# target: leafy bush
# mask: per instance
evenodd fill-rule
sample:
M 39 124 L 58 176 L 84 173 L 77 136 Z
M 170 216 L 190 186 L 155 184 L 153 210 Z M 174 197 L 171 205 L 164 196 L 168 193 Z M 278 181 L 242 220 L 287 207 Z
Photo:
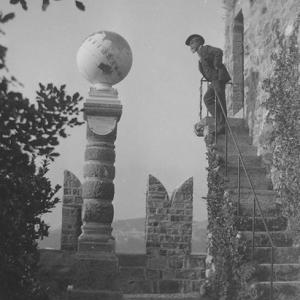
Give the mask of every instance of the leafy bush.
M 83 124 L 77 118 L 80 112 L 78 105 L 82 98 L 77 92 L 71 96 L 66 94 L 65 86 L 55 87 L 52 83 L 45 85 L 39 84 L 39 88 L 36 94 L 36 105 L 30 103 L 29 99 L 25 98 L 22 94 L 11 89 L 19 84 L 14 76 L 9 75 L 5 60 L 7 49 L 4 45 L 0 45 L 0 89 L 0 209 L 0 299 L 10 300 L 47 299 L 47 295 L 40 287 L 36 275 L 38 259 L 37 239 L 48 235 L 48 226 L 41 218 L 42 214 L 50 211 L 59 200 L 55 195 L 60 186 L 53 187 L 46 175 L 49 164 L 59 155 L 55 150 L 60 137 L 64 138 L 68 135 L 65 129 Z M 14 18 L 14 13 L 5 14 L 0 13 L 0 23 L 4 23 Z M 25 10 L 27 3 L 23 0 L 17 1 L 10 0 L 12 4 L 20 3 Z M 4 34 L 2 30 L 0 34 Z

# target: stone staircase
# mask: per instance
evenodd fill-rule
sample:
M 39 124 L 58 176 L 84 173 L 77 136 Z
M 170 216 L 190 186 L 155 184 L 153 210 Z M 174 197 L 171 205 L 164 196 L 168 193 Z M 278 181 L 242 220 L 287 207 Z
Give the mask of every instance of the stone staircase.
M 243 119 L 229 119 L 230 124 L 243 157 L 245 165 L 252 182 L 274 245 L 273 256 L 273 300 L 300 300 L 300 247 L 293 246 L 293 240 L 289 234 L 287 228 L 287 221 L 281 214 L 281 206 L 276 193 L 272 189 L 272 184 L 265 167 L 262 162 L 261 158 L 257 156 L 257 149 L 252 144 L 248 129 Z M 252 229 L 253 194 L 246 176 L 240 164 L 240 190 L 238 190 L 238 181 L 237 179 L 238 169 L 237 165 L 238 155 L 231 137 L 228 132 L 228 161 L 227 175 L 225 178 L 225 190 L 229 193 L 239 209 L 239 214 L 236 218 L 236 225 L 242 235 L 249 243 L 249 256 L 252 255 L 251 248 L 253 238 Z M 261 214 L 256 205 L 255 231 L 254 242 L 255 247 L 254 252 L 254 258 L 258 266 L 255 276 L 255 282 L 251 284 L 250 288 L 253 300 L 270 300 L 271 250 L 270 243 Z M 150 300 L 163 299 L 167 300 L 171 299 L 186 300 L 202 299 L 198 292 L 192 293 L 182 294 L 182 290 L 174 293 L 125 294 L 123 299 L 130 300 Z M 200 124 L 204 129 L 204 135 L 214 129 L 214 119 L 208 117 L 201 120 Z M 225 135 L 219 135 L 216 147 L 218 152 L 225 158 Z M 188 275 L 185 279 L 187 282 L 191 280 Z M 240 200 L 238 206 L 238 194 L 240 194 Z
M 229 119 L 230 124 L 244 159 L 245 164 L 257 195 L 263 214 L 274 244 L 273 293 L 273 300 L 293 300 L 300 299 L 300 247 L 293 247 L 293 241 L 287 231 L 287 220 L 281 216 L 281 212 L 280 205 L 277 201 L 277 195 L 272 189 L 272 184 L 260 157 L 257 156 L 256 147 L 253 146 L 247 127 L 243 119 Z M 256 205 L 255 234 L 254 241 L 255 247 L 254 258 L 258 264 L 258 269 L 255 275 L 256 282 L 252 284 L 251 289 L 253 299 L 262 300 L 270 300 L 271 251 L 270 244 L 262 218 Z M 253 194 L 244 171 L 240 166 L 240 193 L 239 216 L 237 216 L 237 227 L 245 238 L 249 241 L 249 251 L 252 247 L 252 226 Z M 237 179 L 238 169 L 237 163 L 238 155 L 231 137 L 228 132 L 228 170 L 226 179 L 225 190 L 231 194 L 238 206 L 238 183 Z M 225 135 L 219 135 L 217 143 L 217 151 L 225 158 Z M 214 126 L 213 118 L 206 118 L 201 121 L 205 123 L 208 130 L 212 130 Z

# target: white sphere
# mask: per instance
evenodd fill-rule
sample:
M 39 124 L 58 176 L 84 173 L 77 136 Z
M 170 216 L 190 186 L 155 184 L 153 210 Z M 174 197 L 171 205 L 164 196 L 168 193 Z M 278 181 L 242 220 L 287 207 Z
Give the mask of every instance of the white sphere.
M 101 31 L 88 36 L 80 47 L 77 53 L 77 65 L 80 73 L 92 84 L 102 84 L 111 86 L 119 82 L 125 78 L 131 69 L 132 63 L 132 53 L 129 44 L 123 37 L 116 33 L 108 31 Z

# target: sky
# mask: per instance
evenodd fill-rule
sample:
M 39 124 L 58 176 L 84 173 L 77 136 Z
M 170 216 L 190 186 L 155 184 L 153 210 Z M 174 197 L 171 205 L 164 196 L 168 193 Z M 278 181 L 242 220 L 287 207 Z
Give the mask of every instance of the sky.
M 207 191 L 206 182 L 206 150 L 203 138 L 197 137 L 193 131 L 193 126 L 199 119 L 199 83 L 201 78 L 198 68 L 197 58 L 184 43 L 189 34 L 197 33 L 204 36 L 207 44 L 223 48 L 224 44 L 224 10 L 221 0 L 82 0 L 86 6 L 86 12 L 79 11 L 71 0 L 52 1 L 46 12 L 41 11 L 41 1 L 28 1 L 30 7 L 26 13 L 20 8 L 9 4 L 9 0 L 1 3 L 2 12 L 7 13 L 12 11 L 16 12 L 16 18 L 3 26 L 6 35 L 2 42 L 8 47 L 7 64 L 11 72 L 25 87 L 19 88 L 29 99 L 34 100 L 38 82 L 45 83 L 52 82 L 58 85 L 66 84 L 69 93 L 79 92 L 83 97 L 87 97 L 90 85 L 79 73 L 76 64 L 76 52 L 87 36 L 94 32 L 105 30 L 113 31 L 121 35 L 128 41 L 133 53 L 133 65 L 127 77 L 115 86 L 123 106 L 123 112 L 118 128 L 116 146 L 116 167 L 114 207 L 116 220 L 140 217 L 145 216 L 145 197 L 148 175 L 152 174 L 159 179 L 170 193 L 190 177 L 194 177 L 194 220 L 203 220 L 207 218 L 206 204 L 202 197 L 206 196 Z M 67 139 L 62 140 L 58 149 L 61 155 L 51 167 L 48 175 L 53 184 L 63 184 L 63 170 L 68 169 L 83 181 L 84 152 L 86 141 L 85 125 L 69 131 L 70 135 Z M 46 221 L 54 228 L 61 226 L 61 202 L 45 217 Z M 57 196 L 62 197 L 61 191 Z

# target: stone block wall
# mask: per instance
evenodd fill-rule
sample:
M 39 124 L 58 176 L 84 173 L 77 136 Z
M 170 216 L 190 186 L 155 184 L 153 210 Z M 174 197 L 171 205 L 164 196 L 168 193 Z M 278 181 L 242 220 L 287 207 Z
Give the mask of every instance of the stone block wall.
M 276 24 L 279 23 L 279 30 L 286 35 L 290 34 L 300 11 L 300 4 L 299 0 L 224 0 L 226 12 L 225 31 L 225 41 L 224 61 L 230 72 L 233 76 L 233 89 L 227 86 L 227 103 L 229 116 L 233 116 L 242 108 L 250 130 L 250 133 L 253 138 L 254 145 L 258 147 L 258 154 L 262 154 L 264 150 L 263 147 L 264 142 L 261 138 L 269 128 L 266 122 L 266 110 L 262 105 L 267 96 L 262 89 L 262 82 L 272 74 L 273 68 L 270 57 L 272 52 L 276 51 L 278 47 L 278 43 L 275 31 Z M 241 92 L 242 82 L 244 85 L 243 96 L 238 96 Z M 300 35 L 297 40 L 300 44 Z M 242 50 L 243 55 L 240 54 Z
M 150 175 L 148 185 L 146 204 L 146 222 L 145 226 L 146 240 L 146 254 L 127 254 L 117 253 L 118 261 L 118 272 L 117 285 L 124 294 L 182 293 L 199 292 L 201 285 L 205 279 L 205 254 L 191 254 L 193 210 L 193 179 L 190 178 L 174 191 L 170 198 L 164 186 L 154 177 Z M 65 171 L 64 178 L 63 212 L 62 229 L 62 239 L 61 250 L 41 250 L 39 277 L 44 287 L 49 291 L 50 299 L 64 299 L 67 286 L 72 284 L 78 279 L 74 270 L 76 262 L 77 241 L 80 230 L 81 220 L 80 215 L 82 202 L 80 181 L 70 171 Z M 89 278 L 89 268 L 82 271 L 85 278 Z
M 117 255 L 119 262 L 119 272 L 117 280 L 118 285 L 123 294 L 127 294 L 186 293 L 192 291 L 199 292 L 200 284 L 204 281 L 205 265 L 205 255 L 193 255 L 188 256 L 185 262 L 185 269 L 177 273 L 175 279 L 163 279 L 163 273 L 157 270 L 154 271 L 147 268 L 147 254 L 126 254 L 118 253 Z M 76 252 L 70 251 L 42 249 L 40 253 L 39 271 L 38 276 L 42 285 L 47 291 L 50 300 L 66 299 L 67 287 L 73 283 L 76 279 L 73 271 L 76 263 Z M 89 278 L 89 271 L 87 268 L 85 277 Z
M 81 183 L 75 175 L 69 171 L 65 170 L 64 173 L 63 196 L 62 215 L 62 222 L 61 245 L 61 250 L 77 250 L 78 238 L 81 232 L 81 210 L 83 200 L 82 199 L 82 190 Z
M 189 267 L 187 267 L 191 252 L 192 229 L 193 209 L 193 179 L 191 178 L 184 182 L 180 187 L 175 190 L 170 199 L 166 190 L 160 181 L 152 175 L 149 176 L 146 204 L 146 244 L 147 266 L 147 271 L 150 277 L 157 280 L 162 284 L 170 285 L 170 291 L 177 289 L 186 290 L 187 288 L 182 286 L 179 288 L 180 283 L 173 280 L 184 276 L 185 273 L 189 273 Z M 165 280 L 171 280 L 171 283 L 166 283 Z M 163 285 L 160 289 L 164 290 Z
M 173 273 L 169 270 L 168 272 L 157 269 L 148 269 L 148 256 L 144 254 L 118 254 L 119 262 L 119 281 L 121 290 L 126 294 L 134 294 L 141 293 L 152 294 L 159 293 L 161 294 L 199 292 L 200 286 L 204 279 L 205 275 L 205 255 L 193 255 L 186 256 L 183 268 L 179 269 Z

